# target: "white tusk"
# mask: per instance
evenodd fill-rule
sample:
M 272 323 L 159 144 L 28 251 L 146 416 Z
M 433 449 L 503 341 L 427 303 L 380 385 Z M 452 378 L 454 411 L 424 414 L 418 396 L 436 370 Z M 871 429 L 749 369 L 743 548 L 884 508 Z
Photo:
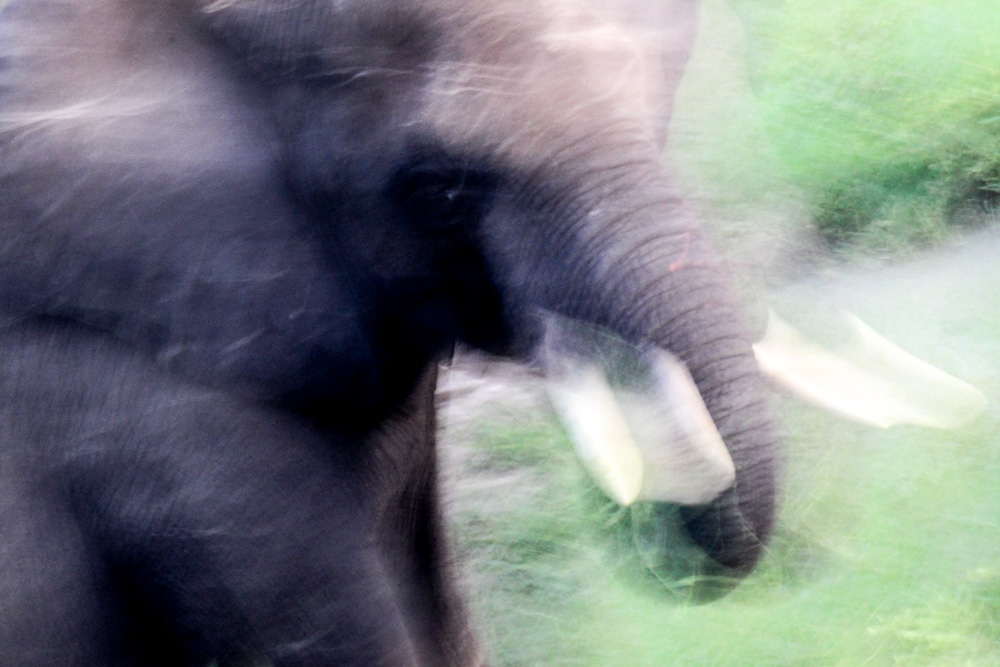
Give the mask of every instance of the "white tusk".
M 645 474 L 639 498 L 643 500 L 675 502 L 685 504 L 702 504 L 710 502 L 732 485 L 735 478 L 735 465 L 686 367 L 677 358 L 662 350 L 652 350 L 646 355 L 656 386 L 652 393 L 640 393 L 622 390 L 617 394 L 628 424 L 645 463 Z
M 595 365 L 572 371 L 559 381 L 549 381 L 547 385 L 552 404 L 568 432 L 583 466 L 606 495 L 620 505 L 628 506 L 638 498 L 643 483 L 644 469 L 643 457 L 635 443 L 612 391 L 601 371 Z
M 908 354 L 878 334 L 853 315 L 846 315 L 852 334 L 851 344 L 836 354 L 811 342 L 771 312 L 765 337 L 753 347 L 762 372 L 813 402 L 854 420 L 884 428 L 904 424 L 943 428 L 958 428 L 968 423 L 985 409 L 987 399 L 978 389 Z
M 614 501 L 624 506 L 638 500 L 699 504 L 709 503 L 733 483 L 736 468 L 686 368 L 677 359 L 660 349 L 644 353 L 605 332 L 572 322 L 550 320 L 543 349 L 548 378 L 547 387 L 557 414 L 566 427 L 584 467 L 603 491 Z

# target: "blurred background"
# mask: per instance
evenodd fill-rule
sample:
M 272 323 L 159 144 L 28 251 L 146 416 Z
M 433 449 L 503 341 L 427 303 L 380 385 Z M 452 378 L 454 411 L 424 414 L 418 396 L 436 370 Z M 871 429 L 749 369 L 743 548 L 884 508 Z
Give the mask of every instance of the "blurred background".
M 985 414 L 961 430 L 939 430 L 902 426 L 882 430 L 844 420 L 776 390 L 773 401 L 785 424 L 787 457 L 780 524 L 764 563 L 737 590 L 711 604 L 695 604 L 643 532 L 643 509 L 621 510 L 605 499 L 584 474 L 535 377 L 515 366 L 461 355 L 442 381 L 443 472 L 457 554 L 492 663 L 499 665 L 965 665 L 1000 666 L 1000 212 L 1000 4 L 985 0 L 703 0 L 699 38 L 678 97 L 665 159 L 723 252 L 762 329 L 768 307 L 817 340 L 833 340 L 841 310 L 852 312 L 902 349 L 978 387 L 991 401 Z

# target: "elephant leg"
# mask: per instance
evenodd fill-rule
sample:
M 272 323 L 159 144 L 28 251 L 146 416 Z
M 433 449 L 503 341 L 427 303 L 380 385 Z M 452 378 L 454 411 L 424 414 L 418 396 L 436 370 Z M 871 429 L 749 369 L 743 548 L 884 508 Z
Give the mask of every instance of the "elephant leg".
M 410 635 L 414 640 L 423 665 L 467 666 L 484 664 L 475 633 L 468 621 L 464 600 L 457 586 L 456 568 L 452 560 L 442 514 L 438 486 L 436 451 L 435 387 L 437 376 L 437 364 L 431 364 L 402 410 L 375 434 L 371 451 L 383 460 L 371 468 L 383 471 L 396 467 L 400 481 L 377 503 L 383 510 L 379 523 L 379 543 L 406 614 Z M 386 465 L 391 457 L 396 457 L 395 467 Z
M 410 637 L 375 540 L 372 518 L 350 476 L 323 451 L 330 443 L 286 424 L 281 428 L 211 400 L 171 416 L 172 434 L 147 432 L 147 436 L 165 446 L 135 450 L 100 461 L 97 473 L 113 473 L 81 493 L 81 516 L 97 517 L 91 526 L 114 568 L 118 592 L 150 622 L 139 630 L 151 637 L 174 637 L 184 648 L 192 664 L 209 659 L 227 660 L 246 655 L 269 659 L 276 667 L 309 667 L 325 665 L 390 666 L 417 664 Z M 196 448 L 180 446 L 179 440 L 198 443 Z M 239 425 L 227 434 L 225 423 Z
M 364 441 L 324 433 L 302 419 L 217 392 L 180 383 L 145 359 L 81 332 L 44 328 L 0 333 L 0 423 L 5 435 L 0 464 L 0 618 L 0 656 L 13 655 L 10 665 L 129 664 L 123 657 L 138 643 L 149 663 L 203 665 L 214 659 L 224 664 L 247 657 L 267 659 L 277 667 L 417 665 L 414 649 L 376 538 L 377 514 L 363 488 Z
M 110 667 L 137 667 L 143 663 L 130 659 L 115 638 L 117 632 L 108 609 L 109 598 L 103 575 L 94 551 L 77 523 L 57 485 L 37 474 L 38 467 L 11 444 L 11 433 L 4 428 L 4 451 L 0 451 L 0 664 L 21 667 L 62 667 L 66 665 L 106 665 Z

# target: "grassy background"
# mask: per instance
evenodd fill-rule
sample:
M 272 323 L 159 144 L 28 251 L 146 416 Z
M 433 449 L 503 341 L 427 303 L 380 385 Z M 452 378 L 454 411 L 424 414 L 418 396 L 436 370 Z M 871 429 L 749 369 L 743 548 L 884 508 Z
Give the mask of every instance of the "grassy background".
M 995 407 L 971 426 L 954 432 L 902 427 L 883 431 L 849 423 L 777 394 L 775 401 L 787 427 L 787 463 L 780 526 L 762 566 L 731 595 L 705 606 L 687 603 L 683 585 L 645 567 L 641 522 L 605 502 L 582 474 L 563 432 L 543 409 L 522 411 L 516 419 L 482 418 L 462 441 L 464 483 L 453 488 L 453 520 L 460 556 L 494 665 L 824 665 L 1000 666 L 1000 420 L 1000 260 L 998 221 L 983 204 L 997 184 L 1000 129 L 1000 5 L 982 0 L 843 0 L 705 1 L 700 39 L 680 93 L 667 157 L 694 206 L 716 233 L 737 274 L 750 277 L 751 291 L 796 324 L 822 336 L 840 307 L 853 312 L 906 350 L 980 387 Z M 893 260 L 891 268 L 876 268 L 869 257 Z
M 785 0 L 781 3 L 762 0 L 704 1 L 702 32 L 680 99 L 671 147 L 674 161 L 688 177 L 726 218 L 734 217 L 733 206 L 769 208 L 775 198 L 795 199 L 803 205 L 791 213 L 801 224 L 813 227 L 839 246 L 890 255 L 909 248 L 934 244 L 947 236 L 949 225 L 968 223 L 970 205 L 993 200 L 1000 178 L 1000 5 L 979 0 L 879 0 Z
M 819 665 L 1000 666 L 1000 409 L 1000 311 L 1000 231 L 990 229 L 940 252 L 888 269 L 869 269 L 803 282 L 771 296 L 772 303 L 786 318 L 816 333 L 835 320 L 836 308 L 849 309 L 908 351 L 975 384 L 986 393 L 993 407 L 973 425 L 952 432 L 901 426 L 885 431 L 847 422 L 779 394 L 775 398 L 788 433 L 782 516 L 768 555 L 756 572 L 729 596 L 706 605 L 688 604 L 683 585 L 643 566 L 641 524 L 604 501 L 582 473 L 563 432 L 542 408 L 522 413 L 518 419 L 484 419 L 461 445 L 469 449 L 453 503 L 452 523 L 480 625 L 485 630 L 493 665 L 704 665 Z
M 996 190 L 1000 173 L 1000 5 L 978 0 L 900 0 L 823 2 L 800 0 L 778 3 L 744 0 L 735 4 L 745 19 L 750 41 L 749 66 L 764 125 L 798 184 L 807 191 L 819 228 L 832 238 L 893 247 L 902 242 L 933 242 L 942 235 L 942 223 L 954 218 L 965 202 Z

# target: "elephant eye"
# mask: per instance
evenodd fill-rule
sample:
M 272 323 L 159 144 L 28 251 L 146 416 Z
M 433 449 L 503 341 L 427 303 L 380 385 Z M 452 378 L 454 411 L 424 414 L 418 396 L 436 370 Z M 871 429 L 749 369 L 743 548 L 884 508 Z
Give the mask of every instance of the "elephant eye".
M 495 179 L 485 170 L 478 169 L 470 163 L 438 154 L 423 154 L 397 171 L 390 184 L 391 196 L 406 218 L 419 228 L 440 232 L 467 228 L 477 222 L 494 186 Z

